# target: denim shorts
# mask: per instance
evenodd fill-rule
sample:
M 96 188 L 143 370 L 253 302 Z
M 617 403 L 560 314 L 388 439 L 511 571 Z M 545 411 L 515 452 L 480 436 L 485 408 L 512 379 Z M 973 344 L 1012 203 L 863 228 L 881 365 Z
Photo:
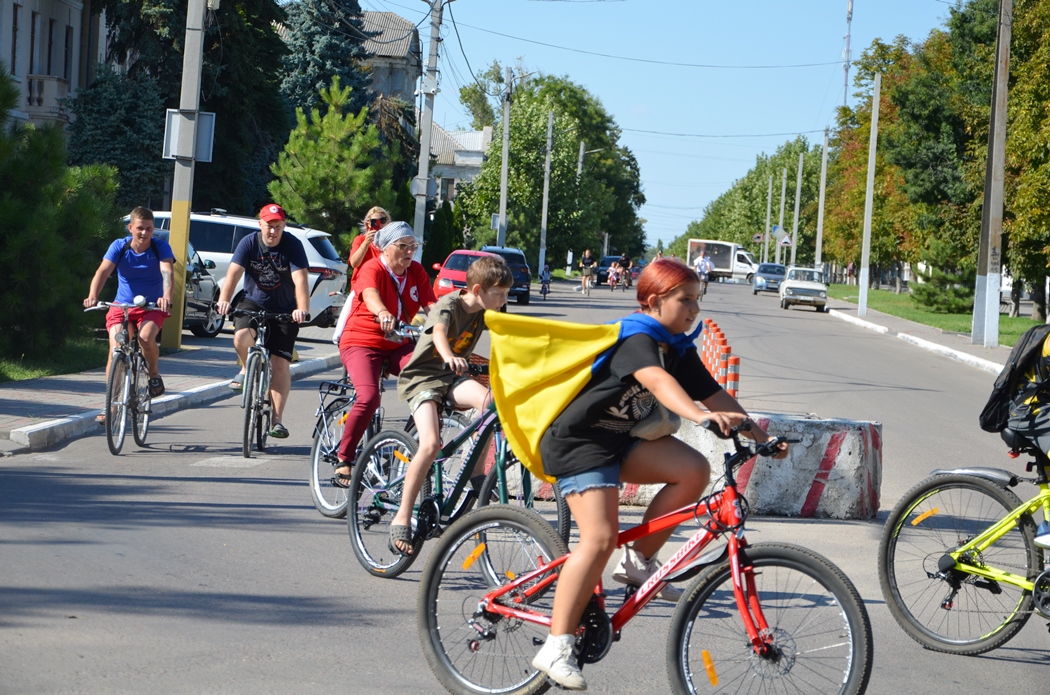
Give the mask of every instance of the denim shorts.
M 620 488 L 620 463 L 616 462 L 599 468 L 592 469 L 578 473 L 557 477 L 558 485 L 563 495 L 583 492 L 590 489 L 601 488 Z

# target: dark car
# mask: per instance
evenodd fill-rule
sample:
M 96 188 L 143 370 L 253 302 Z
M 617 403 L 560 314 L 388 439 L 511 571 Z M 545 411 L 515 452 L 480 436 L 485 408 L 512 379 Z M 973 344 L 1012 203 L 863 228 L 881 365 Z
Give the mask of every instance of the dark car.
M 516 248 L 492 246 L 484 246 L 479 250 L 501 256 L 506 262 L 510 268 L 514 277 L 514 284 L 508 295 L 515 298 L 519 304 L 528 304 L 530 300 L 531 270 L 522 251 Z
M 753 294 L 757 295 L 758 292 L 763 291 L 778 293 L 781 282 L 783 281 L 786 273 L 786 268 L 783 264 L 767 263 L 763 263 L 758 266 L 753 278 Z
M 479 258 L 496 255 L 488 253 L 471 250 L 456 250 L 449 255 L 443 264 L 434 264 L 432 267 L 439 272 L 434 283 L 434 293 L 439 298 L 453 291 L 465 288 L 466 284 L 466 272 L 470 265 Z
M 605 256 L 600 260 L 597 273 L 597 277 L 595 282 L 596 286 L 602 286 L 606 284 L 608 280 L 608 271 L 613 262 L 619 262 L 621 257 L 618 255 L 608 255 L 610 256 Z
M 183 327 L 189 329 L 195 336 L 211 338 L 217 336 L 222 329 L 226 318 L 215 310 L 215 305 L 220 291 L 215 278 L 209 271 L 215 269 L 216 265 L 212 260 L 202 260 L 191 243 L 188 243 L 185 286 L 185 303 Z M 166 241 L 168 237 L 168 230 L 155 230 L 155 237 Z

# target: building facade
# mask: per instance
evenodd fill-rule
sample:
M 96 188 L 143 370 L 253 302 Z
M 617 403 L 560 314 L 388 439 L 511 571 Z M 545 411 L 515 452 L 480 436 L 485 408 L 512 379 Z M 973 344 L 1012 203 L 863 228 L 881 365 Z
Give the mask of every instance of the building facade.
M 414 103 L 417 83 L 422 74 L 421 46 L 418 32 L 413 23 L 391 12 L 379 12 L 365 11 L 362 16 L 365 31 L 375 35 L 365 41 L 363 46 L 370 56 L 364 61 L 371 68 L 372 88 L 376 93 Z

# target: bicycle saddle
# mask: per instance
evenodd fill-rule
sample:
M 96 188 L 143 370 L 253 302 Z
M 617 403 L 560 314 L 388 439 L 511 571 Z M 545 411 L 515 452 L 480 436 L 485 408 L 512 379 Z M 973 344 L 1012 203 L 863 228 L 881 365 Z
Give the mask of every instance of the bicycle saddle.
M 1002 440 L 1012 449 L 1024 453 L 1034 453 L 1039 452 L 1038 447 L 1028 438 L 1009 428 L 1005 428 L 1000 433 Z

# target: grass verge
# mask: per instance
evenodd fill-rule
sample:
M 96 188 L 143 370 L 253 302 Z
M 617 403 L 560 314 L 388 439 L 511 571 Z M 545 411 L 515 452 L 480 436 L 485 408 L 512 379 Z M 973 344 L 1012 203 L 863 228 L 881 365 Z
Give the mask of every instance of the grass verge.
M 969 335 L 972 328 L 972 314 L 947 314 L 930 311 L 914 301 L 909 293 L 896 294 L 890 290 L 869 290 L 867 296 L 867 304 L 869 308 L 887 314 L 940 329 L 944 331 Z M 1001 314 L 999 320 L 999 341 L 1001 345 L 1012 346 L 1023 333 L 1037 322 L 1025 317 L 1012 318 Z M 833 284 L 828 286 L 830 296 L 836 299 L 857 304 L 859 300 L 859 288 L 855 286 Z
M 24 380 L 47 376 L 79 372 L 104 367 L 107 359 L 108 342 L 105 338 L 99 339 L 92 336 L 70 338 L 64 346 L 41 355 L 24 355 L 19 358 L 0 358 L 0 383 Z

